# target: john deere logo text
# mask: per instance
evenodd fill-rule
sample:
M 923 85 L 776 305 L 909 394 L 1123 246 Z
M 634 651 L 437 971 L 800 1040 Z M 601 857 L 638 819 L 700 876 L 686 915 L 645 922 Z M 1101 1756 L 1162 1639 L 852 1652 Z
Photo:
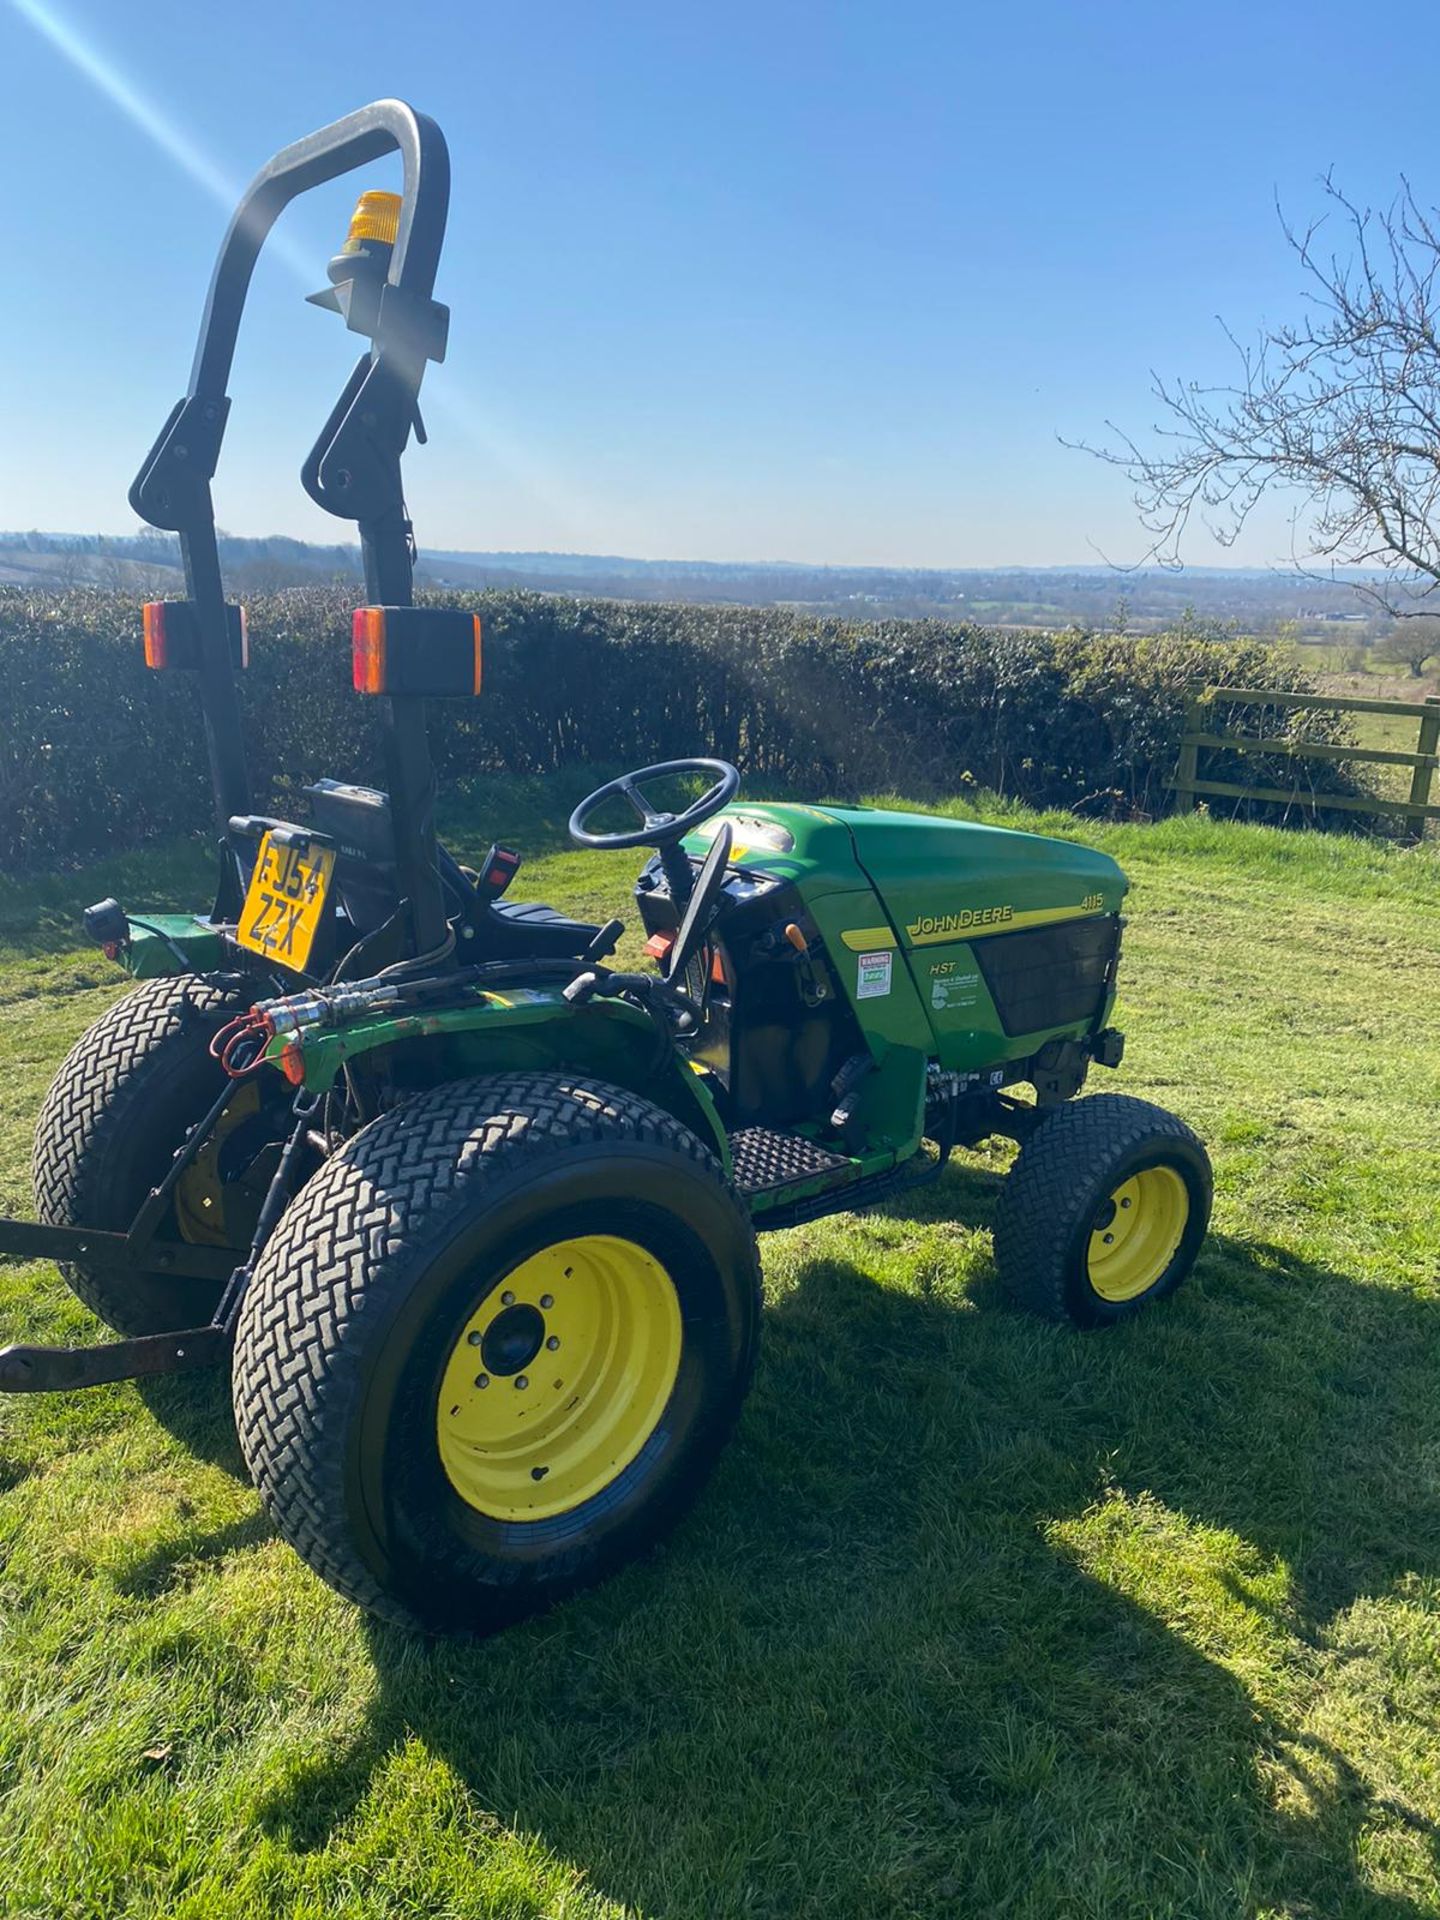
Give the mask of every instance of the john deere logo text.
M 927 916 L 907 925 L 907 934 L 912 941 L 932 939 L 936 936 L 957 933 L 977 927 L 1001 924 L 1014 920 L 1014 908 L 1010 905 L 965 910 L 940 916 Z

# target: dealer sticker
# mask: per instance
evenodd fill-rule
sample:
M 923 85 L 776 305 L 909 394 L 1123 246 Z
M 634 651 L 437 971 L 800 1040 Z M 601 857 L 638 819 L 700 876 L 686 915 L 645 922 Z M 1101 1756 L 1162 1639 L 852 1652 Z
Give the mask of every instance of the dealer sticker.
M 888 996 L 892 989 L 892 973 L 893 951 L 875 951 L 861 954 L 858 959 L 858 968 L 856 998 L 861 999 Z
M 975 972 L 964 974 L 952 969 L 932 969 L 931 1003 L 935 1011 L 975 1006 L 978 1000 L 979 975 Z

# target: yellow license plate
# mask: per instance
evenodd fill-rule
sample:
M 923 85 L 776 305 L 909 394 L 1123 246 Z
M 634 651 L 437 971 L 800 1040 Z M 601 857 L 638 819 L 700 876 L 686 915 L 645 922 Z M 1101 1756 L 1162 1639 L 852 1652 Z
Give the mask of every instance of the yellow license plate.
M 294 846 L 277 843 L 272 833 L 264 834 L 237 930 L 237 943 L 251 951 L 296 971 L 305 971 L 322 920 L 335 860 L 333 849 L 307 844 L 303 851 Z

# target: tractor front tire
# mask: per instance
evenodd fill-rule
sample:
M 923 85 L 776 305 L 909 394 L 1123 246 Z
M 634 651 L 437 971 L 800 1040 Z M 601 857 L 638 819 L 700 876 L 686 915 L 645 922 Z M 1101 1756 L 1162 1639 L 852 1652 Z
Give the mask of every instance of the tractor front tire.
M 254 986 L 230 977 L 179 975 L 147 980 L 113 1004 L 73 1047 L 50 1087 L 37 1124 L 32 1169 L 37 1215 L 44 1225 L 126 1232 L 149 1192 L 162 1178 L 188 1130 L 204 1118 L 226 1080 L 207 1049 L 215 1032 L 254 998 Z M 130 1338 L 206 1322 L 220 1296 L 218 1284 L 92 1263 L 67 1262 L 60 1271 L 79 1298 L 115 1331 Z
M 379 1617 L 432 1632 L 489 1633 L 607 1575 L 659 1539 L 693 1502 L 734 1425 L 754 1370 L 760 1319 L 760 1269 L 750 1218 L 712 1152 L 671 1114 L 625 1090 L 586 1078 L 527 1072 L 450 1083 L 383 1114 L 337 1150 L 291 1204 L 263 1253 L 242 1309 L 232 1375 L 236 1421 L 247 1465 L 275 1526 L 320 1578 Z
M 1100 1094 L 1062 1105 L 1041 1121 L 1022 1148 L 1002 1188 L 994 1223 L 995 1258 L 1002 1282 L 1016 1302 L 1045 1317 L 1089 1328 L 1119 1322 L 1175 1290 L 1193 1266 L 1208 1227 L 1213 1189 L 1211 1168 L 1204 1144 L 1178 1116 L 1132 1096 Z

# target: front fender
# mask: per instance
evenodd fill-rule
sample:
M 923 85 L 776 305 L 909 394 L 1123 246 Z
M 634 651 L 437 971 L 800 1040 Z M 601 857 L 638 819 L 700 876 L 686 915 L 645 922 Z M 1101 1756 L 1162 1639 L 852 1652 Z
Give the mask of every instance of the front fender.
M 557 989 L 514 989 L 482 993 L 460 1006 L 377 1017 L 334 1029 L 314 1028 L 270 1041 L 265 1057 L 312 1093 L 329 1089 L 342 1067 L 365 1057 L 398 1050 L 414 1053 L 418 1085 L 431 1085 L 464 1075 L 521 1068 L 585 1072 L 610 1080 L 654 1101 L 692 1129 L 731 1170 L 728 1140 L 705 1072 L 674 1050 L 661 1047 L 651 1018 L 625 1001 L 597 998 L 576 1006 Z

